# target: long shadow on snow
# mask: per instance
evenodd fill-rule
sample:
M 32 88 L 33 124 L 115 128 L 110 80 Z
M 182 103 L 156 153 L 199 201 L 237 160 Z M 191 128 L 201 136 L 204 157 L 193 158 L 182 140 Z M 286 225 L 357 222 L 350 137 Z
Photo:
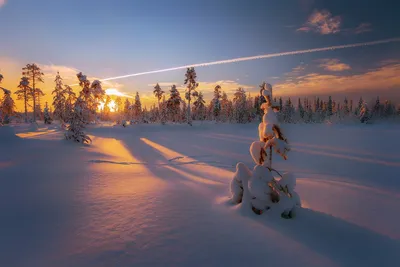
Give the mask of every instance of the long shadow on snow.
M 239 213 L 243 216 L 248 217 L 292 239 L 329 258 L 341 266 L 392 266 L 397 260 L 400 249 L 400 242 L 374 232 L 336 217 L 323 213 L 303 208 L 298 211 L 298 216 L 290 220 L 286 220 L 278 217 L 268 216 L 268 213 L 260 216 L 253 214 L 251 210 L 244 210 L 240 206 Z
M 190 173 L 185 169 L 181 169 L 181 172 L 185 172 L 185 174 L 175 170 L 179 165 L 174 164 L 173 162 L 169 162 L 158 150 L 146 144 L 140 140 L 136 139 L 131 141 L 125 141 L 124 143 L 127 148 L 136 159 L 140 162 L 150 163 L 145 165 L 148 171 L 160 178 L 167 181 L 178 182 L 178 183 L 186 186 L 193 185 L 197 186 L 205 184 L 195 179 L 190 179 L 186 174 L 190 174 L 195 175 L 195 174 Z M 166 163 L 157 164 L 156 161 L 161 161 Z M 140 151 L 140 153 L 135 153 L 135 151 Z M 220 182 L 211 180 L 209 181 L 216 182 Z

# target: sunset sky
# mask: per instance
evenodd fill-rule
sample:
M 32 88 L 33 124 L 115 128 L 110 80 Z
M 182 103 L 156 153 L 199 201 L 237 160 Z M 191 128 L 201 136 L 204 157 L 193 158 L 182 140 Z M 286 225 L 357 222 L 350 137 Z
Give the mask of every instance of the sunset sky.
M 297 0 L 290 1 L 244 0 L 202 0 L 198 1 L 166 0 L 18 0 L 0 0 L 0 73 L 4 75 L 3 87 L 15 91 L 21 75 L 21 68 L 28 63 L 38 63 L 46 75 L 45 84 L 40 85 L 47 95 L 45 99 L 49 101 L 55 75 L 58 70 L 67 83 L 76 83 L 76 73 L 80 71 L 92 78 L 103 78 L 198 63 L 249 56 L 379 40 L 400 37 L 400 1 L 353 0 L 349 1 Z M 229 94 L 240 86 L 251 92 L 256 92 L 261 81 L 267 81 L 274 86 L 276 95 L 291 96 L 313 95 L 326 96 L 374 97 L 378 94 L 385 98 L 400 99 L 400 41 L 385 44 L 332 51 L 289 56 L 196 68 L 201 90 L 209 100 L 213 89 L 217 83 Z M 144 103 L 150 106 L 155 100 L 151 93 L 154 85 L 158 81 L 165 91 L 174 83 L 179 87 L 183 84 L 185 70 L 138 76 L 104 83 L 104 88 L 115 88 L 128 95 L 134 95 L 136 91 L 140 93 Z

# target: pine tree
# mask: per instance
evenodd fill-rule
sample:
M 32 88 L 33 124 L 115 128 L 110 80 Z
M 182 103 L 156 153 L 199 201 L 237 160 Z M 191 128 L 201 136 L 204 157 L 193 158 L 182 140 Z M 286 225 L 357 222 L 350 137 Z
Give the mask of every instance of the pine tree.
M 231 111 L 232 109 L 231 104 L 226 93 L 224 92 L 222 93 L 221 102 L 221 120 L 225 122 L 229 121 L 231 117 Z
M 58 119 L 63 122 L 65 121 L 64 115 L 65 115 L 66 106 L 65 89 L 63 88 L 63 84 L 62 79 L 58 71 L 55 80 L 56 85 L 54 90 L 52 91 L 53 97 L 53 104 L 54 110 L 53 114 L 55 119 Z
M 103 119 L 105 120 L 109 120 L 110 118 L 110 113 L 111 109 L 110 111 L 111 97 L 108 95 L 107 95 L 104 103 L 103 112 Z
M 330 119 L 333 114 L 333 104 L 331 96 L 329 96 L 328 104 L 327 109 L 327 115 L 329 118 Z
M 118 96 L 115 101 L 115 112 L 117 113 L 121 112 L 122 108 L 122 101 L 121 97 Z
M 100 103 L 103 99 L 105 95 L 105 91 L 103 89 L 100 81 L 96 80 L 94 80 L 91 85 L 91 90 L 90 88 L 91 93 L 93 96 L 93 102 L 91 107 L 90 105 L 90 110 L 93 115 L 95 116 L 99 105 Z
M 395 108 L 394 107 L 391 103 L 390 101 L 386 100 L 385 103 L 384 110 L 383 112 L 385 117 L 388 118 L 394 115 L 395 111 L 394 113 Z
M 247 106 L 247 100 L 245 91 L 243 88 L 239 87 L 236 92 L 235 92 L 233 101 L 234 103 L 234 116 L 237 123 L 245 123 L 247 120 L 248 115 Z
M 79 83 L 82 88 L 79 96 L 83 102 L 85 100 L 85 106 L 84 115 L 87 122 L 91 121 L 95 118 L 96 112 L 101 100 L 104 98 L 105 92 L 102 88 L 100 81 L 96 80 L 90 83 L 85 74 L 84 76 L 81 71 L 77 76 L 79 80 Z
M 135 101 L 133 107 L 133 115 L 136 121 L 140 122 L 141 121 L 142 109 L 139 93 L 137 92 L 136 91 Z
M 71 117 L 71 121 L 69 127 L 68 125 L 68 130 L 65 134 L 66 139 L 81 143 L 90 143 L 91 141 L 90 137 L 85 134 L 83 130 L 85 127 L 86 122 L 85 119 L 85 109 L 89 109 L 86 105 L 86 103 L 81 96 L 75 101 L 74 108 L 74 110 Z
M 41 117 L 42 114 L 41 109 L 41 97 L 45 96 L 44 92 L 39 88 L 36 88 L 35 90 L 36 106 L 36 117 L 42 118 Z
M 350 113 L 353 113 L 353 101 L 351 98 L 350 103 Z
M 177 122 L 179 121 L 178 117 L 180 112 L 180 105 L 182 101 L 180 94 L 175 85 L 172 85 L 170 92 L 170 97 L 167 102 L 168 112 L 168 113 L 170 117 L 173 122 Z
M 376 100 L 374 108 L 372 114 L 373 112 L 373 116 L 378 117 L 378 118 L 381 117 L 381 108 L 379 96 L 378 96 Z
M 165 99 L 165 95 L 163 95 L 163 100 L 160 107 L 161 110 L 159 111 L 160 115 L 160 119 L 162 124 L 164 125 L 166 123 L 168 114 L 168 103 Z
M 186 102 L 187 101 L 183 101 L 181 102 L 182 108 L 180 110 L 179 122 L 184 123 L 188 122 L 187 121 L 187 107 L 188 109 Z M 190 118 L 191 120 L 193 119 L 191 118 Z M 192 117 L 192 114 L 191 115 Z
M 76 95 L 71 87 L 67 85 L 65 85 L 64 93 L 65 97 L 65 105 L 63 119 L 64 117 L 65 122 L 70 122 L 74 108 L 74 104 L 76 100 Z
M 44 110 L 44 123 L 47 124 L 51 124 L 52 120 L 49 113 L 49 110 L 47 102 L 46 102 Z
M 197 120 L 201 120 L 201 121 L 205 119 L 205 113 L 206 109 L 205 106 L 205 102 L 203 94 L 200 91 L 198 95 L 198 96 L 194 103 L 193 102 L 195 112 L 195 116 Z
M 293 115 L 294 115 L 292 103 L 290 97 L 286 102 L 284 107 L 283 110 L 283 119 L 285 123 L 292 123 L 293 121 Z
M 36 103 L 38 91 L 37 92 L 36 84 L 40 82 L 42 83 L 44 82 L 43 78 L 44 74 L 42 73 L 40 68 L 34 63 L 32 64 L 27 64 L 23 69 L 23 70 L 22 74 L 29 80 L 32 85 L 30 89 L 30 94 L 33 100 L 33 120 L 35 123 L 36 119 L 36 107 L 37 109 Z
M 85 74 L 84 76 L 81 72 L 77 74 L 78 80 L 79 78 L 79 83 L 82 88 L 82 89 L 79 94 L 79 96 L 80 100 L 85 102 L 85 109 L 82 110 L 84 118 L 86 118 L 84 120 L 86 123 L 92 120 L 91 112 L 92 108 L 94 105 L 94 99 L 91 92 L 90 86 L 90 82 L 87 78 Z
M 305 112 L 301 102 L 301 100 L 299 97 L 298 102 L 298 108 L 299 114 L 301 119 L 304 119 Z
M 350 111 L 348 104 L 348 102 L 347 98 L 345 98 L 344 103 L 343 112 L 344 110 L 344 115 L 347 116 L 349 115 Z
M 361 107 L 359 115 L 360 119 L 361 122 L 363 123 L 368 121 L 370 117 L 369 110 L 367 104 L 364 102 Z
M 220 101 L 221 97 L 221 86 L 217 85 L 214 89 L 214 98 L 212 99 L 213 111 L 213 115 L 215 120 L 218 121 L 220 116 L 221 109 L 221 105 Z
M 26 77 L 22 77 L 18 87 L 19 88 L 21 88 L 14 93 L 17 94 L 17 100 L 23 100 L 24 102 L 24 108 L 25 118 L 25 122 L 28 122 L 27 107 L 29 99 L 30 101 L 31 95 L 30 93 L 31 89 L 29 86 L 29 79 Z
M 154 88 L 154 91 L 153 92 L 156 98 L 157 98 L 158 103 L 158 107 L 160 110 L 160 101 L 162 98 L 165 92 L 161 89 L 160 84 L 159 86 L 158 82 Z
M 124 107 L 124 112 L 125 120 L 130 120 L 130 108 L 131 104 L 128 98 L 125 100 Z
M 197 76 L 194 68 L 192 67 L 188 68 L 187 67 L 187 71 L 185 75 L 185 79 L 184 84 L 187 85 L 186 92 L 185 96 L 188 101 L 188 105 L 187 109 L 188 111 L 187 118 L 189 125 L 192 125 L 191 121 L 191 117 L 190 113 L 191 109 L 190 105 L 193 94 L 197 95 L 196 88 L 197 88 L 199 84 L 196 82 Z
M 1 90 L 3 91 L 4 95 L 1 100 L 0 105 L 0 114 L 2 117 L 2 122 L 3 124 L 7 124 L 10 123 L 10 118 L 8 118 L 14 114 L 15 106 L 14 100 L 12 99 L 11 95 L 11 91 L 8 90 L 4 88 L 0 87 Z M 3 77 L 0 73 L 0 84 L 3 78 Z
M 364 100 L 362 98 L 361 96 L 358 104 L 358 106 L 355 111 L 355 115 L 359 115 L 360 112 L 363 106 L 364 102 Z

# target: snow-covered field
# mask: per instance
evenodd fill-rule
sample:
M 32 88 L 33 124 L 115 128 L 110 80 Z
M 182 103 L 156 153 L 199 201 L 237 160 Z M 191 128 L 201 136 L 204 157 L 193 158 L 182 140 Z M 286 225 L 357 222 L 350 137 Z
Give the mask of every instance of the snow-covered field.
M 272 166 L 281 171 L 292 171 L 298 179 L 297 191 L 302 198 L 304 207 L 295 219 L 287 220 L 261 215 L 245 214 L 236 207 L 228 204 L 229 184 L 238 161 L 254 167 L 249 152 L 250 143 L 258 139 L 257 124 L 239 125 L 218 125 L 208 123 L 193 125 L 134 125 L 127 128 L 107 126 L 93 126 L 87 130 L 93 141 L 92 146 L 84 146 L 64 140 L 57 125 L 34 129 L 27 126 L 0 127 L 0 266 L 76 267 L 129 266 L 398 266 L 400 247 L 400 125 L 282 125 L 292 147 L 287 162 L 275 156 Z M 18 136 L 12 136 L 14 130 Z

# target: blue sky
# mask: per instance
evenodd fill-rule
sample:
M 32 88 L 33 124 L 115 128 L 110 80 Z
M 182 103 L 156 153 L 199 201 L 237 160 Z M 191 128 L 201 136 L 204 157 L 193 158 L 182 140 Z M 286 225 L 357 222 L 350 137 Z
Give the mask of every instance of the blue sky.
M 399 1 L 383 1 L 339 0 L 335 1 L 289 0 L 282 1 L 252 0 L 204 0 L 198 1 L 166 0 L 102 0 L 58 0 L 0 0 L 0 69 L 8 86 L 18 85 L 19 71 L 25 63 L 34 62 L 43 65 L 49 76 L 49 81 L 44 86 L 48 91 L 52 89 L 51 76 L 57 68 L 69 83 L 76 70 L 82 71 L 91 77 L 102 78 L 190 64 L 247 56 L 378 40 L 400 36 L 400 19 L 398 12 L 400 5 Z M 400 80 L 392 74 L 400 74 L 400 42 L 381 45 L 252 61 L 207 67 L 197 69 L 201 89 L 208 95 L 218 81 L 229 92 L 242 85 L 250 92 L 255 92 L 258 84 L 265 80 L 276 86 L 276 94 L 289 95 L 341 95 L 345 93 L 357 95 L 371 95 L 382 94 L 388 97 L 399 98 Z M 145 97 L 150 98 L 153 83 L 160 82 L 166 85 L 165 90 L 172 83 L 183 84 L 184 70 L 176 71 L 117 80 L 112 84 L 105 85 L 127 93 L 139 92 Z M 376 77 L 382 78 L 382 83 L 376 82 Z M 329 85 L 324 80 L 333 81 Z M 363 81 L 367 88 L 362 88 Z

